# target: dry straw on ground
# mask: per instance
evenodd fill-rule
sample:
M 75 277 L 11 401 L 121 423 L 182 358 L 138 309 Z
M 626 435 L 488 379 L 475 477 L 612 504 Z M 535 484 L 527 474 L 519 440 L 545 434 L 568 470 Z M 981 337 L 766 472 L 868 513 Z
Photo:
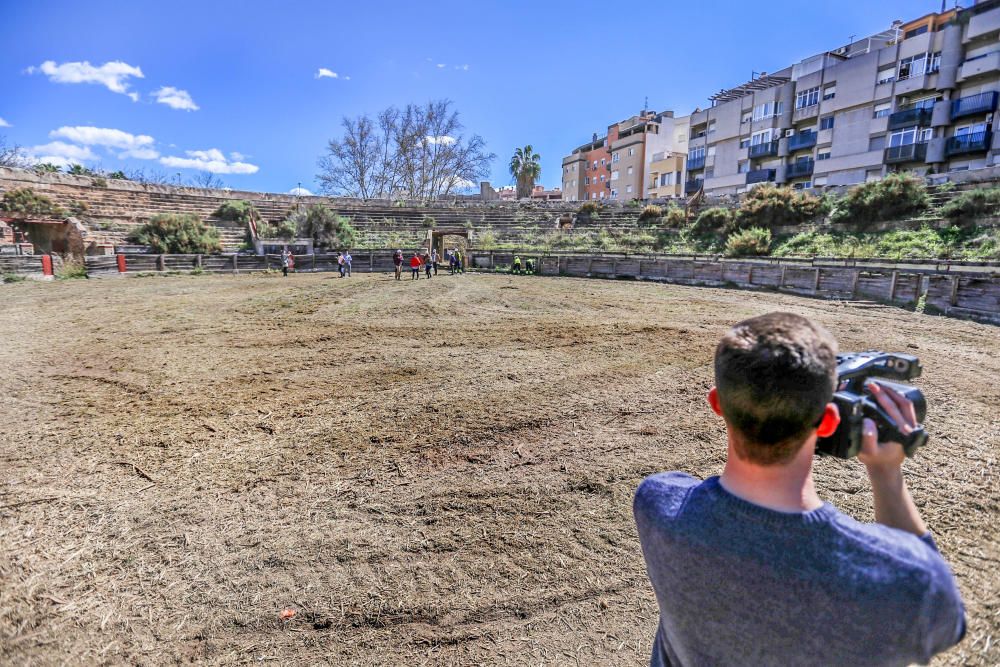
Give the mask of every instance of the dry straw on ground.
M 869 305 L 847 305 L 786 296 L 636 283 L 469 275 L 409 283 L 378 275 L 342 280 L 316 275 L 180 277 L 11 285 L 0 291 L 0 664 L 207 662 L 313 664 L 639 664 L 646 661 L 657 617 L 631 518 L 631 493 L 645 474 L 677 467 L 703 477 L 720 472 L 724 432 L 704 403 L 713 344 L 728 323 L 769 310 L 788 309 L 819 319 L 837 335 L 844 349 L 882 348 L 912 352 L 924 359 L 932 442 L 906 469 L 915 496 L 957 574 L 969 610 L 969 636 L 934 664 L 1000 664 L 1000 601 L 997 458 L 1000 435 L 1000 339 L 996 328 Z M 871 519 L 871 495 L 858 463 L 823 460 L 816 467 L 821 494 L 861 519 Z

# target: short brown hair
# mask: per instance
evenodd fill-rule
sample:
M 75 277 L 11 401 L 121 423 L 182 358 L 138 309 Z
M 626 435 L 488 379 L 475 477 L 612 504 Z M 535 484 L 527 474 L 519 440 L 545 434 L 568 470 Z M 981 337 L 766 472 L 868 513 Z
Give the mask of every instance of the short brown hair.
M 746 320 L 735 325 L 719 342 L 715 356 L 715 381 L 722 412 L 729 426 L 737 431 L 736 444 L 740 457 L 761 465 L 783 463 L 794 457 L 811 429 L 816 427 L 832 397 L 836 380 L 837 341 L 823 327 L 795 314 L 776 312 Z

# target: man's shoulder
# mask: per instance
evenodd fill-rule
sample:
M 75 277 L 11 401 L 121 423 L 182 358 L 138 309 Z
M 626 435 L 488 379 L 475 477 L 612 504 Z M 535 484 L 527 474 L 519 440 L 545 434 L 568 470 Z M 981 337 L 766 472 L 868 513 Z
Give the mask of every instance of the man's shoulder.
M 635 513 L 654 514 L 661 517 L 675 516 L 682 507 L 684 502 L 691 490 L 703 482 L 688 474 L 674 471 L 657 473 L 648 477 L 639 485 L 634 498 L 633 508 Z
M 940 555 L 929 533 L 921 538 L 911 533 L 877 523 L 862 523 L 838 510 L 833 516 L 830 523 L 846 542 L 852 545 L 856 550 L 870 553 L 874 560 L 883 564 L 890 563 L 901 575 L 904 571 L 911 575 L 915 572 L 938 573 L 935 571 L 948 568 Z

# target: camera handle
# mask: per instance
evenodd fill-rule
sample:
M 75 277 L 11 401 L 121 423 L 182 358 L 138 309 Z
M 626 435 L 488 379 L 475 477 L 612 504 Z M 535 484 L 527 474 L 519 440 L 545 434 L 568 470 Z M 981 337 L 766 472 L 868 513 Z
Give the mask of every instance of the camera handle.
M 874 420 L 879 431 L 879 440 L 899 442 L 903 447 L 906 457 L 912 457 L 916 450 L 926 444 L 928 437 L 923 425 L 919 424 L 908 434 L 904 435 L 899 429 L 897 424 L 878 404 L 875 400 L 868 395 L 864 395 L 862 401 L 862 410 L 864 416 Z

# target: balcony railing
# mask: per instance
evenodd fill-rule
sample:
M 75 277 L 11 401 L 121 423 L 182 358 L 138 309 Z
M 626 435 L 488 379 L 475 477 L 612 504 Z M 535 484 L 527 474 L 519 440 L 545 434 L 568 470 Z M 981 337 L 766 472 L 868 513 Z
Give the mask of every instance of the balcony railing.
M 690 180 L 685 183 L 685 194 L 689 195 L 701 190 L 704 182 L 703 179 L 693 179 L 695 180 Z
M 931 108 L 909 108 L 890 114 L 888 122 L 888 130 L 914 126 L 929 126 L 931 121 L 932 113 Z
M 811 175 L 813 173 L 815 162 L 811 159 L 806 160 L 801 160 L 791 163 L 786 166 L 786 178 L 797 178 Z
M 769 142 L 752 145 L 749 148 L 749 152 L 748 154 L 750 159 L 773 156 L 777 156 L 778 152 L 778 140 Z
M 694 158 L 689 157 L 687 161 L 687 169 L 690 170 L 702 169 L 705 165 L 705 157 L 703 154 L 702 156 Z
M 990 113 L 997 109 L 998 95 L 997 91 L 992 91 L 957 99 L 952 102 L 951 115 L 952 120 L 966 116 Z
M 759 169 L 747 172 L 746 181 L 747 185 L 764 182 L 774 182 L 776 175 L 776 169 Z
M 926 160 L 927 142 L 890 147 L 885 150 L 885 155 L 884 159 L 885 163 L 889 164 L 909 162 L 921 162 Z
M 817 132 L 800 132 L 788 138 L 788 147 L 789 151 L 795 151 L 807 149 L 814 147 L 817 142 Z
M 981 152 L 989 150 L 992 138 L 992 134 L 989 130 L 961 135 L 948 138 L 946 145 L 946 154 L 950 156 L 959 154 Z

